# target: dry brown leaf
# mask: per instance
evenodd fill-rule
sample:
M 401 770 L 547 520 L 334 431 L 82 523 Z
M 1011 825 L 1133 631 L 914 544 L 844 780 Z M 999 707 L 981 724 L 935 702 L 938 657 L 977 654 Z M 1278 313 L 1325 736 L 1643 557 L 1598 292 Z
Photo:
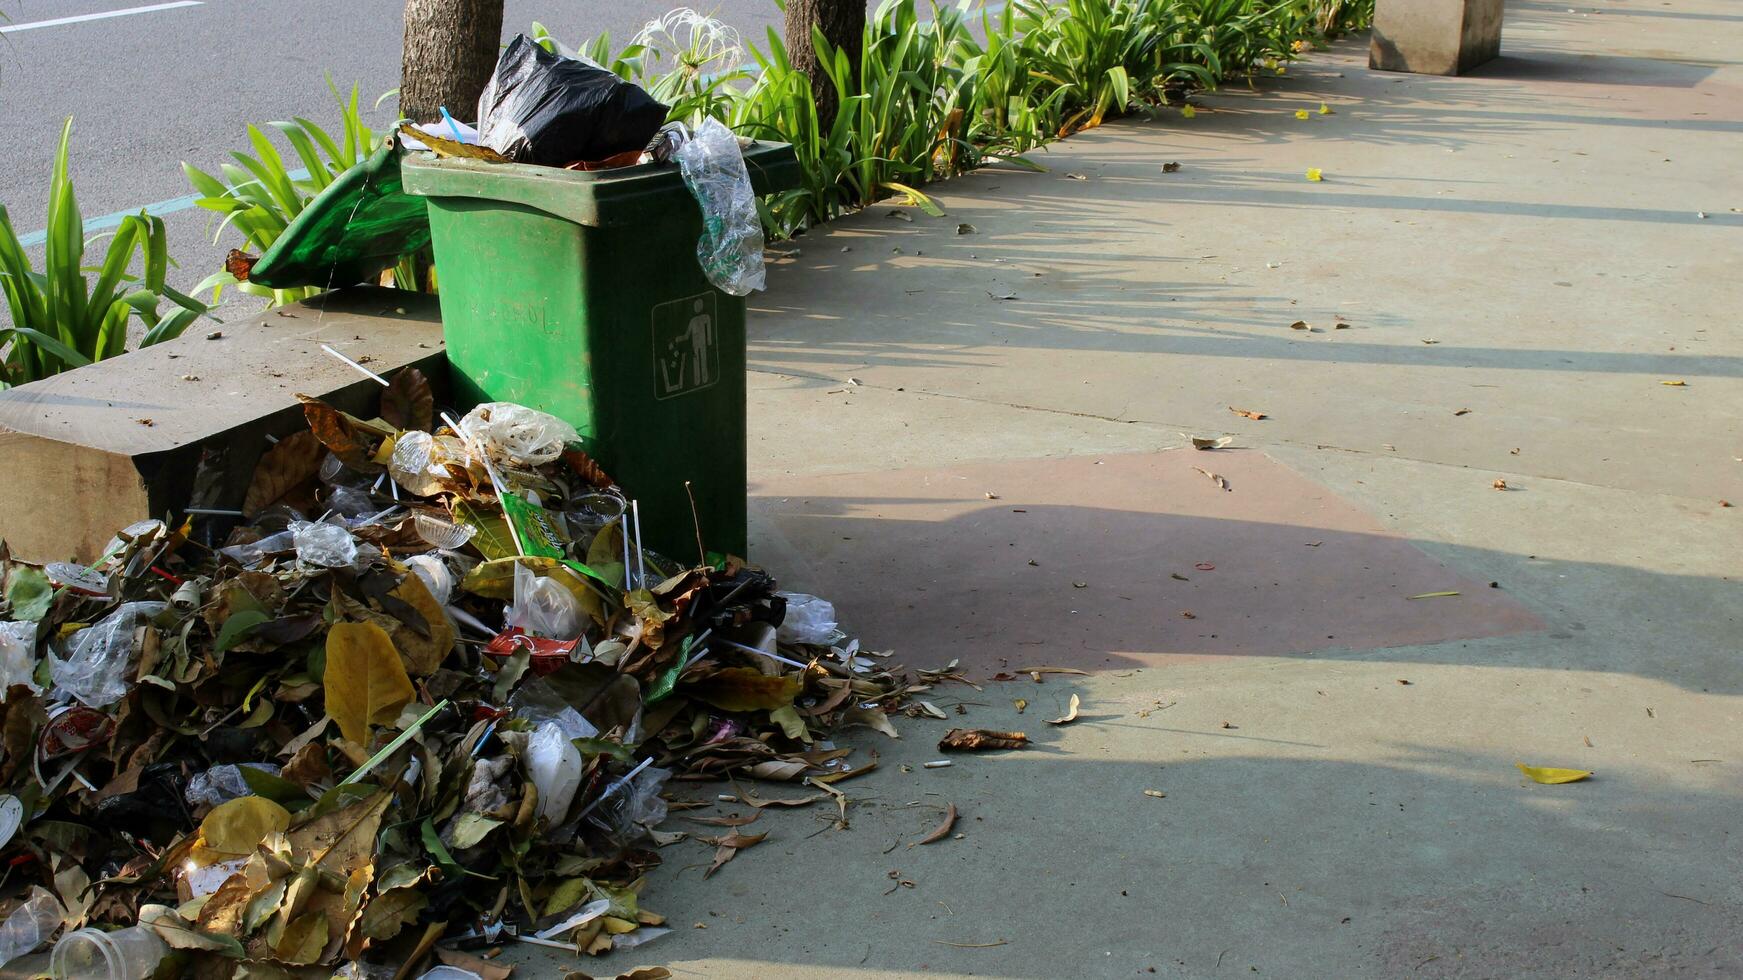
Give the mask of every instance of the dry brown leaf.
M 958 812 L 955 805 L 952 803 L 947 805 L 947 810 L 944 818 L 940 825 L 924 838 L 917 843 L 921 845 L 931 844 L 944 839 L 950 834 L 958 817 Z
M 1220 489 L 1227 491 L 1233 490 L 1227 480 L 1219 474 L 1209 471 L 1200 467 L 1194 466 L 1193 469 L 1202 474 L 1209 479 Z
M 1079 695 L 1073 694 L 1070 699 L 1067 712 L 1060 718 L 1046 720 L 1049 725 L 1064 725 L 1078 720 L 1081 701 Z
M 305 511 L 314 501 L 314 483 L 326 450 L 310 430 L 301 430 L 281 440 L 262 455 L 256 467 L 242 507 L 245 518 L 252 518 L 267 507 L 281 502 Z
M 899 734 L 884 711 L 877 707 L 866 708 L 854 707 L 843 712 L 838 724 L 839 728 L 861 726 L 874 729 L 893 739 L 900 739 Z
M 698 836 L 696 840 L 715 845 L 717 849 L 713 863 L 704 874 L 705 879 L 709 877 L 725 864 L 731 861 L 739 851 L 752 847 L 766 839 L 767 834 L 744 835 L 734 829 L 730 834 L 719 837 L 708 837 Z
M 1462 408 L 1454 411 L 1455 417 L 1469 414 L 1473 411 L 1468 408 Z
M 1264 412 L 1237 408 L 1233 406 L 1229 406 L 1229 410 L 1233 413 L 1245 418 L 1252 420 L 1262 420 L 1268 417 Z
M 1504 479 L 1497 479 L 1493 481 L 1492 488 L 1498 491 L 1505 491 L 1510 488 Z
M 349 415 L 318 399 L 299 394 L 298 398 L 303 402 L 305 418 L 317 439 L 351 468 L 363 472 L 373 472 L 382 468 L 371 460 L 382 439 L 392 434 L 392 430 L 377 423 L 368 423 Z
M 1181 433 L 1182 437 L 1187 439 L 1196 450 L 1214 450 L 1224 448 L 1233 442 L 1232 437 L 1209 437 L 1195 436 L 1185 433 Z
M 1012 700 L 1012 702 L 1018 713 L 1023 713 L 1026 709 L 1029 703 L 1026 699 L 1018 698 Z
M 1160 791 L 1152 789 L 1144 789 L 1143 795 L 1154 798 L 1165 798 L 1166 794 Z
M 683 693 L 726 711 L 772 710 L 792 704 L 800 690 L 801 682 L 797 677 L 787 676 L 769 677 L 754 669 L 738 667 L 719 670 L 697 682 L 683 686 Z
M 740 790 L 738 794 L 738 799 L 745 804 L 759 809 L 772 806 L 789 808 L 809 805 L 825 798 L 825 794 L 818 794 L 795 798 L 762 799 L 748 794 Z
M 1025 733 L 1017 731 L 998 731 L 982 729 L 951 729 L 939 740 L 939 749 L 945 751 L 981 751 L 1025 748 L 1029 740 Z
M 1015 673 L 1022 674 L 1038 675 L 1053 674 L 1064 674 L 1088 676 L 1088 672 L 1080 669 L 1051 666 L 1031 666 L 1017 668 Z
M 329 631 L 326 646 L 327 658 L 323 677 L 327 712 L 348 741 L 367 745 L 370 725 L 390 724 L 415 694 L 400 657 L 387 633 L 373 623 L 337 623 Z
M 416 367 L 406 367 L 395 373 L 381 395 L 380 417 L 399 430 L 430 430 L 434 420 L 434 399 L 428 379 Z
M 1309 323 L 1303 320 L 1297 320 L 1290 324 L 1290 328 L 1296 330 L 1310 331 L 1311 327 Z

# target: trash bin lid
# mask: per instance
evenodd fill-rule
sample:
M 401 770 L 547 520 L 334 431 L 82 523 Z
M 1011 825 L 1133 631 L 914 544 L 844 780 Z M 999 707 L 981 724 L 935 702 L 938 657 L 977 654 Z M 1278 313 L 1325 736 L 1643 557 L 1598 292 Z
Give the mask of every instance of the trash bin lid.
M 275 289 L 305 286 L 338 287 L 373 280 L 403 257 L 429 247 L 431 235 L 425 198 L 405 192 L 401 175 L 401 150 L 395 136 L 367 158 L 339 176 L 303 209 L 253 266 L 248 280 Z

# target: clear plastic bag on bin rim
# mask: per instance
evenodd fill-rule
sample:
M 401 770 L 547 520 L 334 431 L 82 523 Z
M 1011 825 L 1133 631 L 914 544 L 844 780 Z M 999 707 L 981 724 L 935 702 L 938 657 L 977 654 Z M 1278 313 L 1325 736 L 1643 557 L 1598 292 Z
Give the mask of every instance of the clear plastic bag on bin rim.
M 536 467 L 557 460 L 568 443 L 577 441 L 580 437 L 572 425 L 552 415 L 512 403 L 493 402 L 476 405 L 460 422 L 463 430 L 484 445 L 486 451 L 494 458 L 523 467 Z
M 764 238 L 755 196 L 737 137 L 720 121 L 710 118 L 697 127 L 689 140 L 674 154 L 685 182 L 701 208 L 704 229 L 697 248 L 697 257 L 710 283 L 730 295 L 743 296 L 765 287 Z
M 131 686 L 128 680 L 137 646 L 136 635 L 138 628 L 165 610 L 167 604 L 158 600 L 125 603 L 96 623 L 72 635 L 65 645 L 69 655 L 63 660 L 50 655 L 52 679 L 57 690 L 73 697 L 91 708 L 102 709 L 126 696 Z

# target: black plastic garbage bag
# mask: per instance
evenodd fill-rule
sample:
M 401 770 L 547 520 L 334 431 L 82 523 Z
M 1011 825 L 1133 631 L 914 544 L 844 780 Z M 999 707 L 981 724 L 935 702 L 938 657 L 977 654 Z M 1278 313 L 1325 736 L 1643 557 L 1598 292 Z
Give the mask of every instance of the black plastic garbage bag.
M 524 35 L 517 35 L 507 46 L 479 101 L 480 141 L 512 161 L 557 166 L 581 160 L 592 161 L 643 148 L 665 121 L 668 109 L 641 88 L 587 62 L 550 53 Z

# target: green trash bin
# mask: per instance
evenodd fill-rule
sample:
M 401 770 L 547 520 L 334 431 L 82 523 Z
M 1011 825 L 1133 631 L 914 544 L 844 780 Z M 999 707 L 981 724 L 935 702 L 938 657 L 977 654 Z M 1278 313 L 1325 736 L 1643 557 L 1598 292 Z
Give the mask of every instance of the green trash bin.
M 410 155 L 401 162 L 406 191 L 427 198 L 448 357 L 455 396 L 460 402 L 511 401 L 551 413 L 575 425 L 591 454 L 639 503 L 647 546 L 687 562 L 697 549 L 686 480 L 692 485 L 703 542 L 709 551 L 747 553 L 745 300 L 714 289 L 695 257 L 702 216 L 675 163 L 590 172 Z M 764 195 L 795 186 L 801 175 L 790 145 L 759 143 L 744 153 L 753 188 Z

